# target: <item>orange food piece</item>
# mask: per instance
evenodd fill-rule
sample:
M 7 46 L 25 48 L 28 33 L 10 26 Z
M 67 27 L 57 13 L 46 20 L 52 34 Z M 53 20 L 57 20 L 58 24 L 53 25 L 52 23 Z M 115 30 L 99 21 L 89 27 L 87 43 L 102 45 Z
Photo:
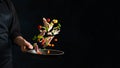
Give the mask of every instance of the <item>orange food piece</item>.
M 51 46 L 51 44 L 48 44 L 48 46 Z
M 51 46 L 54 47 L 56 45 L 52 44 Z
M 47 53 L 50 54 L 50 50 L 48 50 Z
M 54 41 L 58 41 L 57 37 L 55 40 L 54 38 Z

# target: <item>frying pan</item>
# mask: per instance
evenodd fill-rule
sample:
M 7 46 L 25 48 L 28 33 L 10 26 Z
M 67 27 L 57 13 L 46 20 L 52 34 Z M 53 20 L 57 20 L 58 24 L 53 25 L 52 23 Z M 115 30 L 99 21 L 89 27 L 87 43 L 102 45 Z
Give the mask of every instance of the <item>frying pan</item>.
M 50 49 L 38 49 L 43 53 L 41 54 L 36 54 L 38 53 L 34 50 L 36 49 L 31 49 L 33 50 L 29 50 L 26 52 L 31 54 L 38 55 L 63 55 L 64 53 L 64 52 L 60 50 Z

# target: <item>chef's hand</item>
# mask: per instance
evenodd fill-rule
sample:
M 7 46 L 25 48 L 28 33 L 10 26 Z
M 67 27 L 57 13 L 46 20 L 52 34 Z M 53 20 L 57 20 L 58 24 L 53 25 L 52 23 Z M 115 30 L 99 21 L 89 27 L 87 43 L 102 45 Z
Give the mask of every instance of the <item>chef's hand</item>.
M 14 44 L 15 43 L 21 47 L 21 51 L 24 52 L 25 52 L 29 49 L 33 49 L 33 47 L 31 43 L 30 43 L 21 36 L 17 36 L 14 40 Z

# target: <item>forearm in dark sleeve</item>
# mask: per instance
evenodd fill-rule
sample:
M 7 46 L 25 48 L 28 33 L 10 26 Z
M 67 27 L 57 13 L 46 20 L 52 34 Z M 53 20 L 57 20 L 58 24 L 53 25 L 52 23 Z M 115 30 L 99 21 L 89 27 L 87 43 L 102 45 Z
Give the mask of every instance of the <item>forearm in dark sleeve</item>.
M 12 3 L 13 2 L 10 3 L 12 14 L 12 19 L 10 27 L 10 36 L 13 41 L 17 36 L 21 36 L 20 27 L 20 25 L 17 14 L 16 15 L 16 11 Z

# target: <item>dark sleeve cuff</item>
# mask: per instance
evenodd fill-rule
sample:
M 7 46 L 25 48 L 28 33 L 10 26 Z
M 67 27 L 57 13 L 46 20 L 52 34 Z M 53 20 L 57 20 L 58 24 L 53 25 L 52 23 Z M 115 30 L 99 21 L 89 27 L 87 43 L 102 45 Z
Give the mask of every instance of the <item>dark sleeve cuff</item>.
M 14 32 L 11 36 L 12 41 L 13 40 L 18 36 L 22 36 L 23 35 L 19 32 Z

